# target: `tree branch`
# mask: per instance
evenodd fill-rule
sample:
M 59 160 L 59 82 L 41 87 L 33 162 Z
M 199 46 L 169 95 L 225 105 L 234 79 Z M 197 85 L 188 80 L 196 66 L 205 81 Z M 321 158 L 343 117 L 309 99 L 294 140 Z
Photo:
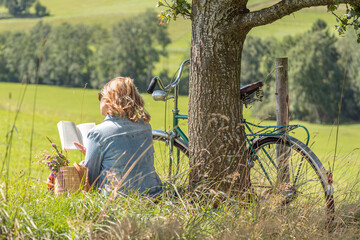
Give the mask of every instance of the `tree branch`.
M 289 15 L 304 8 L 307 8 L 315 6 L 326 6 L 331 4 L 335 4 L 335 0 L 283 0 L 274 5 L 267 8 L 262 9 L 258 11 L 251 12 L 243 15 L 237 16 L 237 19 L 234 19 L 233 23 L 236 25 L 241 24 L 244 28 L 244 24 L 248 29 L 259 26 L 268 24 L 280 19 L 285 16 Z M 338 3 L 353 3 L 357 0 L 339 0 Z

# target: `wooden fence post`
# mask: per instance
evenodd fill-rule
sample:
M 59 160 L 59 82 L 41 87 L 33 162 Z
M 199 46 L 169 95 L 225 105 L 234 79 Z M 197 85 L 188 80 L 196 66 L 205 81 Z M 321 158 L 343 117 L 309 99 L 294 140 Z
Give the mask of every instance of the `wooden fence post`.
M 288 125 L 289 123 L 289 105 L 288 84 L 288 59 L 286 58 L 277 58 L 276 61 L 276 75 L 275 73 L 276 79 L 276 113 L 277 125 Z
M 288 83 L 288 58 L 276 58 L 276 75 L 275 73 L 276 80 L 276 112 L 277 124 L 278 126 L 283 125 L 289 125 L 289 106 Z M 289 167 L 288 148 L 280 143 L 277 147 L 277 154 L 278 176 L 278 184 L 289 182 L 290 178 Z M 287 129 L 282 128 L 277 131 L 287 131 Z

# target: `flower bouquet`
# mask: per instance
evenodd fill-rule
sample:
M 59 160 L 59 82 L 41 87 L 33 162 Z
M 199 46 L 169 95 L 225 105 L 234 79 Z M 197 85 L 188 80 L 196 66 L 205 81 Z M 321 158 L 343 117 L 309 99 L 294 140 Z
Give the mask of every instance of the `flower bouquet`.
M 83 190 L 88 191 L 90 188 L 88 177 L 88 169 L 84 166 L 74 163 L 74 166 L 69 166 L 69 159 L 63 154 L 58 149 L 55 143 L 54 143 L 47 137 L 51 144 L 53 148 L 51 153 L 47 152 L 47 151 L 42 154 L 42 159 L 41 163 L 47 166 L 51 171 L 50 175 L 47 180 L 47 187 L 49 191 L 53 191 L 57 194 L 61 194 L 67 192 L 75 192 L 79 190 Z
M 47 180 L 47 189 L 52 191 L 55 185 L 55 180 L 61 167 L 70 165 L 69 164 L 69 159 L 65 158 L 67 157 L 59 151 L 55 143 L 53 142 L 47 137 L 53 148 L 53 149 L 50 153 L 46 151 L 41 154 L 41 165 L 45 165 L 48 167 L 51 172 Z

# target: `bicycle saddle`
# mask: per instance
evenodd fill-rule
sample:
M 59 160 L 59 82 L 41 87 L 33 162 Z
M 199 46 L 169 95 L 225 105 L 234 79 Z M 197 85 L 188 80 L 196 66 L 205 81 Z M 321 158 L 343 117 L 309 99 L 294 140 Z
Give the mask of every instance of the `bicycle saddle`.
M 254 83 L 246 85 L 240 87 L 240 93 L 242 97 L 248 96 L 255 92 L 260 88 L 263 86 L 263 82 L 259 81 Z

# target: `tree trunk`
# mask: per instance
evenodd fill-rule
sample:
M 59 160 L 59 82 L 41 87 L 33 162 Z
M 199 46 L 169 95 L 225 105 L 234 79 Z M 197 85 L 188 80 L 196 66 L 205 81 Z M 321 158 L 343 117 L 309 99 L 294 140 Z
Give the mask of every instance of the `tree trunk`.
M 203 186 L 217 190 L 221 190 L 226 192 L 234 190 L 242 191 L 249 187 L 250 181 L 246 165 L 244 131 L 241 125 L 242 113 L 242 105 L 240 101 L 240 86 L 241 54 L 244 41 L 248 32 L 255 27 L 268 24 L 301 9 L 313 6 L 323 6 L 331 4 L 348 2 L 354 5 L 357 0 L 315 0 L 281 1 L 273 5 L 251 13 L 246 7 L 248 0 L 193 0 L 191 13 L 192 27 L 191 70 L 190 77 L 189 114 L 190 164 L 192 168 L 190 175 L 190 185 L 194 187 Z
M 224 31 L 224 26 L 233 15 L 241 10 L 241 4 L 227 4 L 228 1 L 219 0 L 206 4 L 206 1 L 194 1 L 192 8 L 192 35 L 190 91 L 189 98 L 189 126 L 190 148 L 190 164 L 192 168 L 190 175 L 190 187 L 203 187 L 227 192 L 241 191 L 249 185 L 248 176 L 246 166 L 244 129 L 242 125 L 242 104 L 240 98 L 240 88 L 241 54 L 245 38 L 249 30 L 239 28 L 236 34 Z

